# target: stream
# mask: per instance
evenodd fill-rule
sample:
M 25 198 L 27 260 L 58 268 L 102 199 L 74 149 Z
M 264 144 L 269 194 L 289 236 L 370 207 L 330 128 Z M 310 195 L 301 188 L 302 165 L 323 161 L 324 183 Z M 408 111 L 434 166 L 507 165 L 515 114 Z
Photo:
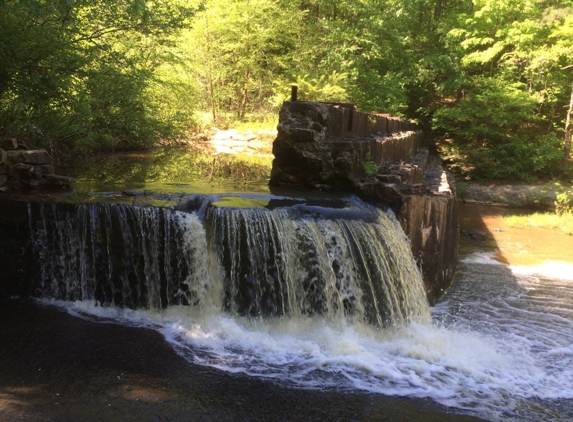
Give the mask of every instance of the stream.
M 96 302 L 14 298 L 0 302 L 0 420 L 119 420 L 132 421 L 194 420 L 217 421 L 333 420 L 428 421 L 567 421 L 573 419 L 573 236 L 537 229 L 514 229 L 505 225 L 501 217 L 514 211 L 506 208 L 462 205 L 460 219 L 462 233 L 458 268 L 453 285 L 431 311 L 417 310 L 407 325 L 385 328 L 352 320 L 303 314 L 290 318 L 250 319 L 220 312 L 190 311 L 190 306 L 171 306 L 161 311 L 103 307 Z M 303 224 L 313 236 L 333 236 L 329 254 L 356 228 L 336 228 L 326 221 L 319 224 Z M 140 191 L 158 186 L 134 184 L 133 192 L 121 190 L 111 194 L 95 194 L 92 201 L 113 200 L 115 195 L 137 198 Z M 241 195 L 222 198 L 223 206 L 244 207 L 261 199 Z M 197 186 L 174 184 L 160 190 L 197 191 Z M 264 183 L 256 184 L 258 195 L 266 195 Z M 94 188 L 88 182 L 86 192 Z

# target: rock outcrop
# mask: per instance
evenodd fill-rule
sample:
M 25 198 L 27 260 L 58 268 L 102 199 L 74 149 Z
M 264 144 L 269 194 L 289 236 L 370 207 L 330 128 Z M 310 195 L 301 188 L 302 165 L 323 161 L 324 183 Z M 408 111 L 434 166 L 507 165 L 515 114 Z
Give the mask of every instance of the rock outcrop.
M 451 284 L 456 267 L 459 232 L 457 204 L 453 181 L 436 157 L 430 157 L 427 149 L 420 147 L 423 135 L 414 124 L 388 115 L 363 113 L 346 104 L 333 104 L 309 102 L 285 102 L 280 112 L 277 138 L 273 145 L 274 158 L 270 184 L 277 186 L 292 186 L 343 191 L 354 193 L 372 202 L 389 206 L 395 211 L 402 226 L 411 243 L 411 248 L 422 272 L 428 297 L 432 304 Z
M 14 138 L 0 140 L 0 192 L 5 192 L 9 190 L 15 190 L 47 188 L 56 189 L 71 189 L 72 185 L 72 180 L 71 178 L 54 174 L 53 161 L 51 155 L 44 149 L 31 149 L 24 143 Z

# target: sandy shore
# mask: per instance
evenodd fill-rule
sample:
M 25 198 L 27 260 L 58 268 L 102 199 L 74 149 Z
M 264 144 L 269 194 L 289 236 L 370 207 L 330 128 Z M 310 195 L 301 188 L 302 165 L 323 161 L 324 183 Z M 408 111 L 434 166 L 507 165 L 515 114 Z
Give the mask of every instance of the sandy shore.
M 456 415 L 430 401 L 388 397 L 362 393 L 300 390 L 282 387 L 267 381 L 190 364 L 174 352 L 159 334 L 151 330 L 84 321 L 54 309 L 42 307 L 22 300 L 0 300 L 0 421 L 288 421 L 468 421 L 479 420 L 468 416 Z

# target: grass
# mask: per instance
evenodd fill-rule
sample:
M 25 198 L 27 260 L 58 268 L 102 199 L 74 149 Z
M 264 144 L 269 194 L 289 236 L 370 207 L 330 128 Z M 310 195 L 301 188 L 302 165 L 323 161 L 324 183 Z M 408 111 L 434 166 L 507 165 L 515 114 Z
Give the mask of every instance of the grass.
M 532 227 L 543 228 L 561 231 L 569 235 L 573 235 L 573 211 L 568 211 L 559 215 L 555 213 L 536 213 L 526 216 L 516 216 L 516 215 L 504 217 L 504 220 L 509 226 L 519 228 L 528 228 Z

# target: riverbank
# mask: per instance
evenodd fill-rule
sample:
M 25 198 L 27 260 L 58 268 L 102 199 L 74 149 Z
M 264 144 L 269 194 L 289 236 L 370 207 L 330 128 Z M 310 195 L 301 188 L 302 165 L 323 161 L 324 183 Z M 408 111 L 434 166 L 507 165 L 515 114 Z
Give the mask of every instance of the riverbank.
M 548 210 L 554 209 L 557 195 L 564 192 L 573 192 L 572 187 L 555 182 L 524 184 L 510 184 L 498 182 L 486 183 L 458 181 L 456 183 L 458 201 L 469 204 L 515 207 Z
M 52 308 L 42 307 L 23 300 L 2 300 L 0 307 L 0 420 L 68 421 L 218 421 L 438 421 L 467 422 L 481 420 L 475 417 L 453 414 L 449 409 L 424 399 L 412 399 L 346 391 L 327 391 L 286 388 L 269 381 L 191 364 L 176 353 L 160 334 L 152 330 L 86 321 Z

